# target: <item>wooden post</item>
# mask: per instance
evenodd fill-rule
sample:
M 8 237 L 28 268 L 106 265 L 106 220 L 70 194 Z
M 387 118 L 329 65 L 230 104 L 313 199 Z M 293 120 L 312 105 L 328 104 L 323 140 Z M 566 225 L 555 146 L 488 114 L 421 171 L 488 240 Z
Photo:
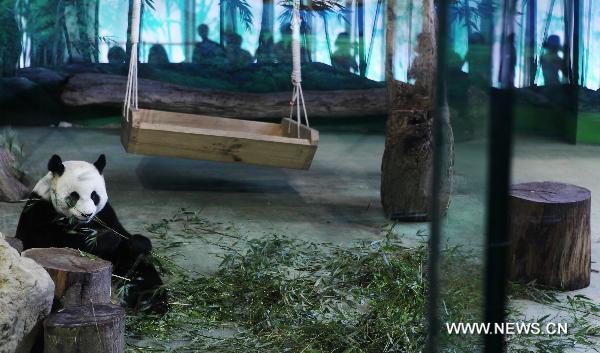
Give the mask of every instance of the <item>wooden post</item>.
M 591 194 L 589 190 L 573 185 L 554 182 L 533 182 L 514 185 L 510 194 L 512 211 L 510 234 L 512 240 L 511 279 L 522 282 L 529 282 L 535 280 L 540 284 L 563 290 L 573 290 L 586 287 L 590 284 L 591 264 L 591 235 L 590 220 Z
M 34 248 L 24 251 L 22 255 L 34 260 L 47 270 L 55 284 L 54 310 L 67 307 L 95 303 L 108 303 L 110 299 L 111 287 L 112 263 L 70 248 Z
M 124 346 L 125 312 L 120 306 L 109 304 L 90 304 L 79 306 L 70 307 L 50 315 L 44 322 L 44 353 L 124 353 Z

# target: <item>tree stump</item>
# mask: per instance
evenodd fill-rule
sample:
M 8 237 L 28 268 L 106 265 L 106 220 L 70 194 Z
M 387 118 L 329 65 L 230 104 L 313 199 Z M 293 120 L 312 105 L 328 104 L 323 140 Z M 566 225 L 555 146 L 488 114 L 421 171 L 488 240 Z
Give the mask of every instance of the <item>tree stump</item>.
M 510 233 L 512 241 L 511 272 L 511 279 L 522 282 L 536 280 L 539 284 L 563 290 L 572 290 L 584 288 L 590 284 L 591 264 L 591 230 L 590 226 L 591 194 L 589 190 L 578 186 L 554 182 L 533 182 L 513 185 L 510 194 L 512 211 Z
M 432 216 L 430 208 L 434 197 L 440 201 L 440 209 L 445 212 L 448 206 L 452 182 L 453 146 L 453 134 L 449 123 L 447 107 L 439 112 L 445 134 L 443 155 L 441 159 L 442 165 L 438 166 L 442 171 L 439 188 L 439 195 L 433 195 L 432 182 L 434 168 L 433 161 L 434 140 L 433 142 L 434 92 L 436 71 L 435 8 L 433 0 L 423 0 L 423 20 L 416 50 L 417 54 L 411 66 L 409 74 L 417 80 L 414 85 L 401 83 L 395 79 L 394 70 L 395 37 L 397 14 L 396 0 L 388 0 L 386 11 L 386 47 L 385 68 L 388 114 L 386 129 L 385 149 L 382 161 L 381 198 L 384 211 L 387 217 L 399 221 L 429 221 Z
M 71 248 L 33 248 L 22 252 L 23 256 L 28 257 L 34 260 L 47 270 L 55 284 L 54 305 L 53 310 L 77 305 L 108 303 L 110 299 L 111 287 L 112 263 Z
M 394 220 L 405 221 L 426 221 L 431 219 L 430 210 L 432 196 L 433 155 L 432 112 L 427 110 L 410 110 L 406 111 L 391 111 L 386 124 L 386 133 L 385 148 L 382 163 L 381 196 L 382 203 L 386 216 Z M 451 157 L 449 157 L 445 169 L 448 174 L 446 178 L 442 178 L 443 185 L 439 197 L 442 205 L 447 205 L 449 201 L 451 185 Z M 452 156 L 452 145 L 448 144 L 447 156 Z
M 73 306 L 52 314 L 44 321 L 44 353 L 123 353 L 124 349 L 125 312 L 121 307 L 111 304 L 91 304 L 79 306 Z

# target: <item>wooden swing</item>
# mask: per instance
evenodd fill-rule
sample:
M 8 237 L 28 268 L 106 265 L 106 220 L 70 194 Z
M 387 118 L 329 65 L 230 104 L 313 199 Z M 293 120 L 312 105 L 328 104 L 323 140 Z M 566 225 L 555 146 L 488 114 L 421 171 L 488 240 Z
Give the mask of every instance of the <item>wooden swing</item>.
M 123 113 L 122 143 L 127 153 L 228 162 L 252 164 L 295 169 L 309 169 L 318 145 L 319 135 L 317 130 L 310 128 L 301 85 L 300 52 L 300 27 L 299 0 L 295 0 L 291 24 L 292 30 L 292 48 L 293 60 L 292 77 L 293 91 L 289 118 L 283 118 L 280 124 L 224 118 L 204 115 L 188 114 L 138 108 L 137 75 L 137 47 L 139 39 L 139 29 L 141 0 L 134 0 L 132 14 L 131 47 L 131 57 Z M 303 115 L 305 124 L 300 121 Z

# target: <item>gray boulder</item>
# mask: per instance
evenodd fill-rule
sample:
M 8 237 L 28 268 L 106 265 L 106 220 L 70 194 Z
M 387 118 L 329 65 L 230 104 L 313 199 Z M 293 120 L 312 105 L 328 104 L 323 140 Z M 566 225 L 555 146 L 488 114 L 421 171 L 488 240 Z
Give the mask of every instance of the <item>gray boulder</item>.
M 0 353 L 24 353 L 30 351 L 37 335 L 42 329 L 42 322 L 51 310 L 54 292 L 54 284 L 48 273 L 41 266 L 31 259 L 23 257 L 5 241 L 4 237 L 0 232 Z

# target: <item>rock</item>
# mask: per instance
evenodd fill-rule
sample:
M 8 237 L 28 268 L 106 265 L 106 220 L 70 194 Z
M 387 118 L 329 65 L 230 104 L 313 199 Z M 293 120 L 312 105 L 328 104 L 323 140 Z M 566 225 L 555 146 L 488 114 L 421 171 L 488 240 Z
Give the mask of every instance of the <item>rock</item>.
M 21 240 L 17 238 L 13 237 L 8 237 L 8 235 L 5 239 L 5 240 L 9 245 L 15 249 L 20 253 L 23 251 L 23 245 Z
M 46 86 L 58 85 L 62 83 L 66 80 L 67 76 L 46 68 L 40 67 L 30 67 L 17 70 L 17 76 L 23 77 L 31 81 L 41 85 L 48 85 Z
M 34 343 L 36 338 L 42 327 L 42 322 L 51 310 L 54 292 L 54 283 L 47 272 L 33 260 L 21 257 L 18 252 L 5 241 L 4 237 L 0 232 L 0 353 L 29 352 Z
M 5 102 L 7 103 L 10 102 L 26 92 L 36 89 L 37 85 L 32 81 L 24 77 L 8 77 L 6 78 L 0 78 L 0 105 Z

